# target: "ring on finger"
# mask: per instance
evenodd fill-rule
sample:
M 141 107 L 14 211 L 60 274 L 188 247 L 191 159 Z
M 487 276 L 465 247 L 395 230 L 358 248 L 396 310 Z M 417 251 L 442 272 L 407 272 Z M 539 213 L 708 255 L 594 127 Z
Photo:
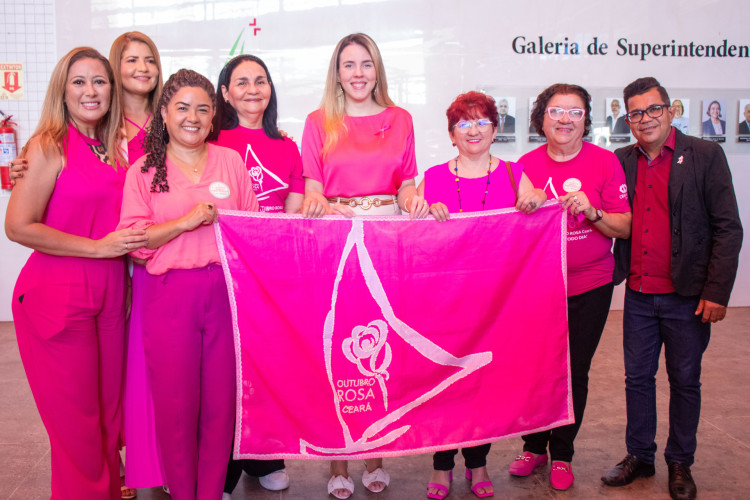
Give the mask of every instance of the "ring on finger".
M 129 245 L 128 242 L 125 242 L 125 249 L 129 249 Z

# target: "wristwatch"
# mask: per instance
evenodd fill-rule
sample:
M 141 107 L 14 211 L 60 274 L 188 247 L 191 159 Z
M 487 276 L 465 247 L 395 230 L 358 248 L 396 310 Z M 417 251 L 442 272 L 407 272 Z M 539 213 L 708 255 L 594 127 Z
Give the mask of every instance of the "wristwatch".
M 603 213 L 601 209 L 596 209 L 596 218 L 591 221 L 594 223 L 595 223 L 603 219 Z

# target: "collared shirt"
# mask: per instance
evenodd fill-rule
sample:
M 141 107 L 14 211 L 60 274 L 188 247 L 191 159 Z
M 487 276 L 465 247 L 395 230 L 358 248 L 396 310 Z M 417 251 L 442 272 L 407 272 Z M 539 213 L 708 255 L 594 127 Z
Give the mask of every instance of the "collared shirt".
M 671 233 L 668 188 L 668 183 L 674 154 L 676 133 L 673 127 L 657 158 L 650 158 L 642 147 L 638 146 L 639 152 L 633 210 L 631 258 L 631 266 L 627 285 L 633 290 L 645 293 L 670 293 L 675 291 L 671 280 Z

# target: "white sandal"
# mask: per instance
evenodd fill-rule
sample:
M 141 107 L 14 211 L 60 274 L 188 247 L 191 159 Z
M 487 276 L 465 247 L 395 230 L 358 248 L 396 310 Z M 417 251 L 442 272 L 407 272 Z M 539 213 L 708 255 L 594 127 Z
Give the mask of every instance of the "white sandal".
M 374 493 L 378 493 L 384 490 L 388 486 L 390 481 L 390 476 L 383 468 L 379 467 L 372 472 L 368 472 L 366 468 L 362 476 L 362 482 L 365 487 L 369 490 Z M 382 488 L 378 489 L 374 489 L 369 486 L 375 482 L 381 482 L 386 485 Z
M 345 477 L 341 475 L 334 475 L 329 479 L 328 484 L 328 493 L 341 500 L 344 500 L 348 498 L 353 494 L 354 490 L 354 483 L 351 477 Z M 346 490 L 349 492 L 344 496 L 340 496 L 334 493 L 335 490 Z

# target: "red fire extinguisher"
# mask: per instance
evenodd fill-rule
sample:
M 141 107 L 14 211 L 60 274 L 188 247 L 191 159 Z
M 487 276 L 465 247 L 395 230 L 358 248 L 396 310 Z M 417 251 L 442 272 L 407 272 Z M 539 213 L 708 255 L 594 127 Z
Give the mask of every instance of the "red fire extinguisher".
M 0 184 L 2 189 L 10 190 L 12 187 L 10 180 L 10 163 L 17 157 L 17 148 L 16 143 L 15 130 L 12 125 L 16 125 L 11 120 L 12 114 L 0 120 Z

